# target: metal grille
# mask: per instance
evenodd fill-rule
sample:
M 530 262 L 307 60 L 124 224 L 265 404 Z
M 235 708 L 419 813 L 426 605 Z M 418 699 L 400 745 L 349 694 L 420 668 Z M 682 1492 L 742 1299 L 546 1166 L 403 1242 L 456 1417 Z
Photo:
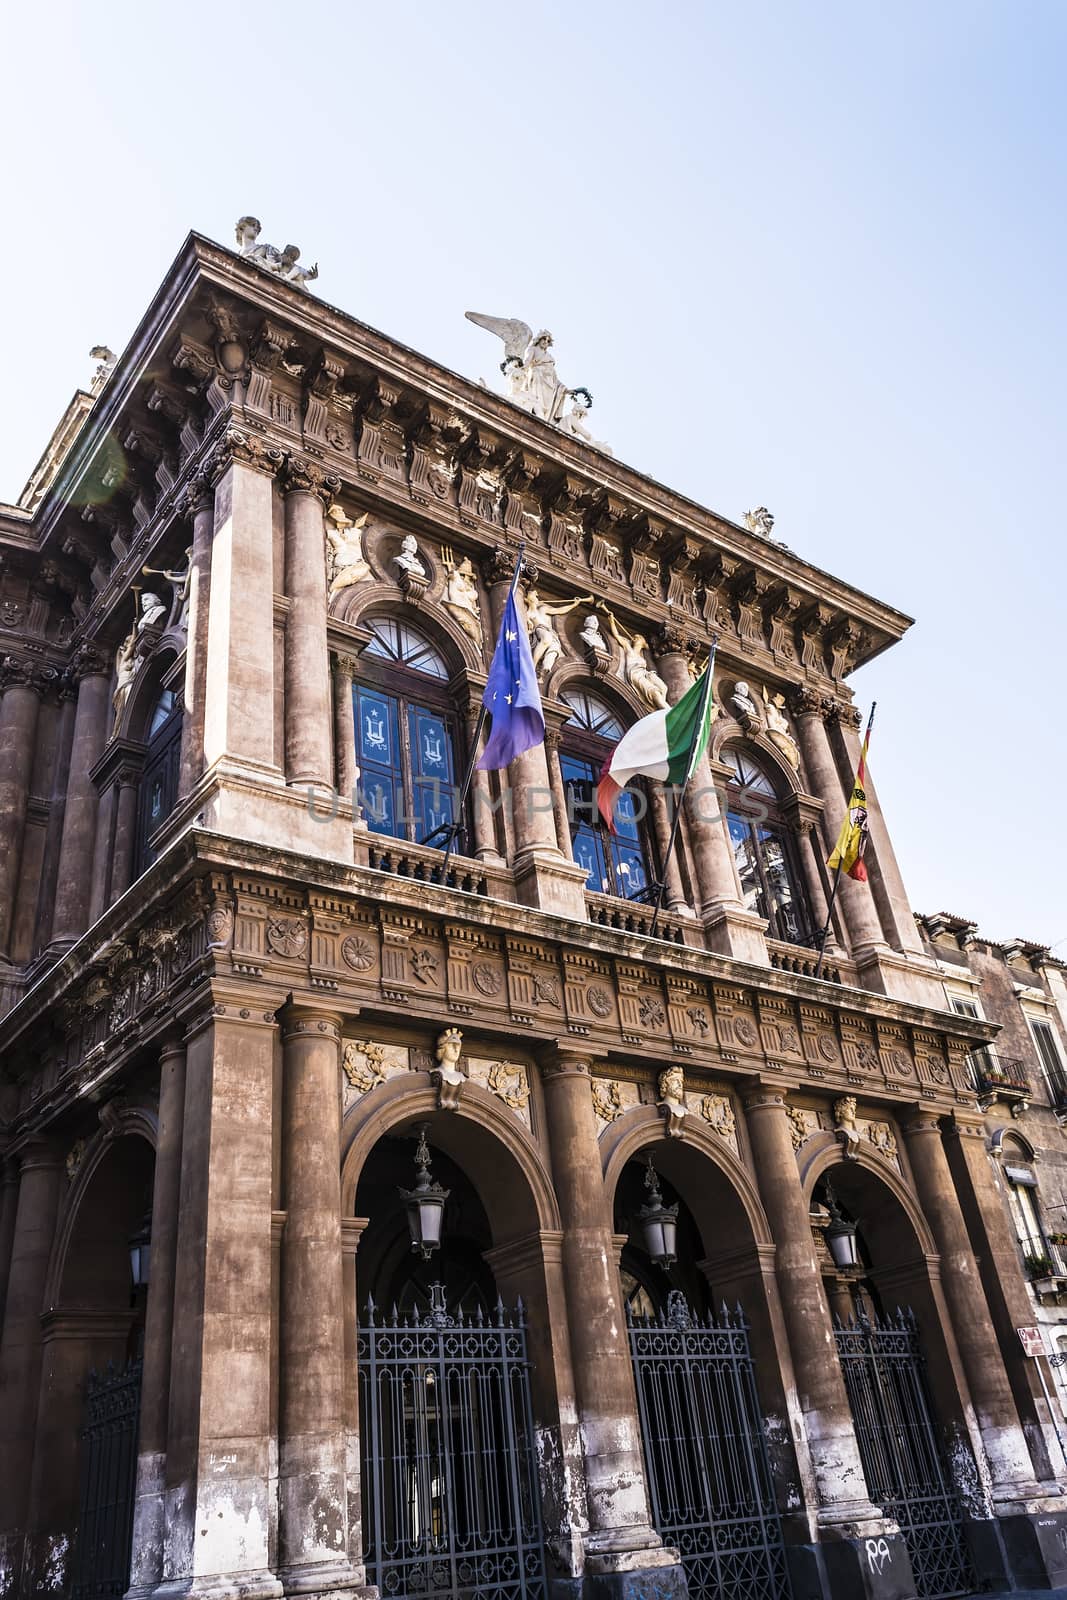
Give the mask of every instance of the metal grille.
M 894 1319 L 880 1323 L 864 1317 L 836 1329 L 837 1348 L 849 1398 L 869 1494 L 899 1525 L 910 1556 L 918 1596 L 927 1600 L 970 1594 L 978 1587 L 962 1529 L 963 1514 L 933 1417 L 915 1320 L 911 1311 L 898 1311 Z
M 790 1600 L 781 1532 L 756 1394 L 746 1326 L 740 1310 L 731 1315 L 724 1306 L 719 1320 L 693 1318 L 683 1295 L 674 1290 L 669 1296 L 666 1311 L 655 1318 L 638 1316 L 628 1309 L 629 1331 L 654 1526 L 667 1544 L 678 1547 L 692 1600 Z
M 116 1373 L 111 1363 L 104 1374 L 90 1373 L 86 1391 L 85 1421 L 81 1434 L 81 1483 L 78 1545 L 71 1600 L 118 1600 L 128 1588 L 136 1469 L 142 1364 L 138 1359 Z
M 439 1596 L 454 1600 L 476 1595 L 479 1600 L 545 1600 L 544 1560 L 523 1309 L 508 1313 L 499 1300 L 494 1317 L 453 1315 L 446 1309 L 444 1287 L 438 1283 L 431 1290 L 431 1311 L 379 1320 L 372 1302 L 359 1333 L 363 1522 L 368 1581 L 378 1586 L 384 1600 Z

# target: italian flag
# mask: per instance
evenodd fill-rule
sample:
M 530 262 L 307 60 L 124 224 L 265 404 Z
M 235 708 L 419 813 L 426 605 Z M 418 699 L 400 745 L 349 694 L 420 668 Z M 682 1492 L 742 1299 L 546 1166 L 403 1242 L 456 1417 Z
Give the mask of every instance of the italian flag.
M 634 777 L 643 776 L 671 785 L 684 785 L 708 744 L 711 725 L 716 712 L 711 693 L 713 651 L 703 674 L 674 706 L 666 710 L 658 710 L 641 719 L 629 729 L 604 764 L 597 790 L 598 808 L 606 824 L 614 832 L 614 808 L 618 795 Z

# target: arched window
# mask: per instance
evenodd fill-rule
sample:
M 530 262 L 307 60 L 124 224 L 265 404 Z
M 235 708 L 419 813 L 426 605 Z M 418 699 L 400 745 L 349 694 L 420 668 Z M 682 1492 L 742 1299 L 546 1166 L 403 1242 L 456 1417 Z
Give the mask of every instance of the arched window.
M 134 878 L 146 870 L 154 858 L 149 841 L 173 808 L 177 797 L 179 773 L 182 714 L 180 702 L 172 689 L 162 688 L 148 717 L 145 733 L 147 748 L 139 790 L 134 869 Z
M 425 840 L 453 821 L 458 743 L 447 687 L 450 670 L 434 643 L 405 620 L 377 616 L 367 623 L 371 637 L 360 658 L 360 677 L 353 687 L 357 753 L 363 809 L 371 831 L 417 842 Z
M 806 894 L 798 868 L 792 833 L 780 812 L 776 788 L 767 771 L 747 749 L 729 746 L 722 753 L 722 760 L 734 770 L 727 787 L 728 828 L 746 908 L 769 921 L 768 934 L 774 939 L 801 945 L 811 942 L 813 926 Z
M 614 836 L 601 826 L 596 803 L 596 789 L 603 763 L 625 731 L 617 715 L 601 698 L 584 690 L 571 690 L 563 696 L 572 713 L 563 730 L 560 765 L 567 798 L 573 858 L 587 870 L 586 888 L 593 892 L 633 899 L 649 886 L 648 841 L 643 821 L 644 793 L 628 789 L 619 796 L 616 808 Z

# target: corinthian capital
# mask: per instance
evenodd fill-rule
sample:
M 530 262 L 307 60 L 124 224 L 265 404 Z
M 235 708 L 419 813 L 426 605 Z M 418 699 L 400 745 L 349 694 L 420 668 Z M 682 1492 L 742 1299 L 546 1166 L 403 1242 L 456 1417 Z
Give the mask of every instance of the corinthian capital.
M 307 458 L 290 454 L 286 459 L 281 473 L 282 483 L 286 492 L 302 492 L 314 494 L 325 504 L 339 495 L 341 484 L 337 477 L 327 476 L 321 466 Z
M 282 452 L 269 446 L 263 438 L 248 430 L 231 426 L 225 430 L 216 445 L 204 469 L 215 483 L 232 464 L 240 464 L 270 476 L 277 475 L 285 459 Z
M 25 687 L 42 696 L 58 683 L 60 675 L 55 667 L 30 659 L 8 655 L 0 663 L 0 688 Z

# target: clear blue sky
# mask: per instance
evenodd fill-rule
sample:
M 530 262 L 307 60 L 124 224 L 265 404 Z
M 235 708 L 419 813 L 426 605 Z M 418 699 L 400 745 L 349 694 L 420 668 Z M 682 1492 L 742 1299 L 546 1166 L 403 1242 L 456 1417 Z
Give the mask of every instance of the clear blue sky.
M 470 307 L 552 328 L 562 377 L 594 390 L 593 428 L 627 461 L 732 517 L 764 502 L 792 549 L 919 618 L 906 640 L 852 680 L 861 703 L 880 701 L 871 760 L 914 906 L 968 914 L 995 938 L 1020 934 L 1067 948 L 1067 868 L 1064 863 L 1065 472 L 1064 415 L 1065 154 L 1063 77 L 1067 8 L 1063 3 L 727 4 L 343 4 L 64 4 L 13 12 L 3 104 L 5 251 L 0 497 L 15 497 L 99 340 L 121 349 L 190 226 L 229 244 L 238 214 L 259 215 L 267 238 L 321 262 L 321 297 L 472 377 L 493 375 L 497 347 L 461 316 Z

